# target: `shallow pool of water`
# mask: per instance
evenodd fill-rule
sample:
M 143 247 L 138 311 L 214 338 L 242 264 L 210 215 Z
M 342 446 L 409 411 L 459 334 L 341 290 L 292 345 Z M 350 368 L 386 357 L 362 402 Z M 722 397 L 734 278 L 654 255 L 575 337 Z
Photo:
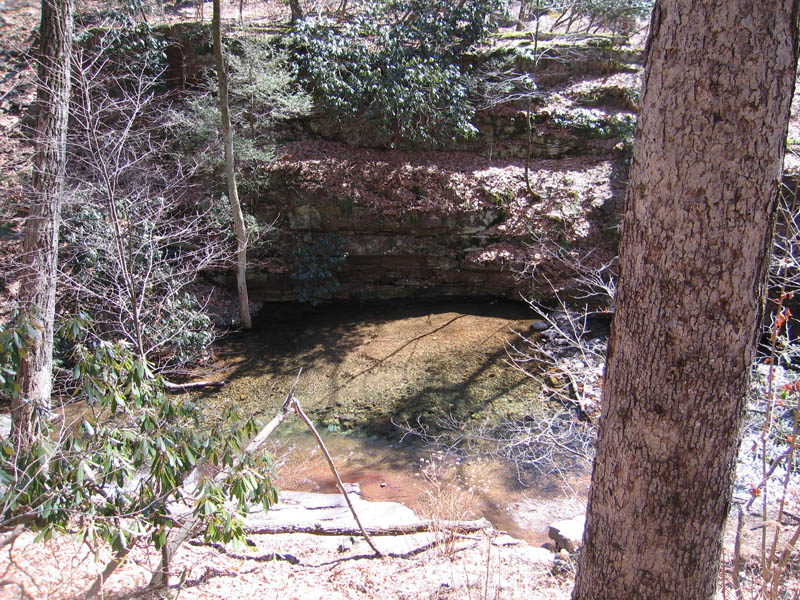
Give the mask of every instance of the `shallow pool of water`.
M 366 499 L 399 501 L 426 515 L 446 519 L 488 517 L 498 528 L 540 544 L 546 521 L 567 516 L 563 511 L 580 509 L 587 479 L 582 472 L 565 477 L 525 476 L 526 487 L 521 485 L 516 469 L 506 463 L 441 454 L 436 448 L 401 440 L 400 423 L 435 425 L 439 418 L 450 416 L 458 420 L 479 421 L 526 415 L 540 390 L 534 381 L 507 365 L 506 345 L 516 331 L 529 334 L 533 315 L 525 305 L 506 302 L 448 301 L 433 303 L 386 303 L 361 306 L 351 305 L 301 312 L 291 307 L 273 307 L 260 314 L 255 331 L 227 338 L 216 350 L 228 383 L 222 390 L 205 394 L 211 406 L 233 402 L 244 412 L 271 417 L 278 409 L 301 368 L 296 397 L 325 434 L 325 439 L 345 482 L 358 482 Z M 323 457 L 293 416 L 281 427 L 273 451 L 278 458 L 279 488 L 311 491 L 335 492 L 334 482 Z M 574 502 L 574 508 L 566 509 L 559 504 Z

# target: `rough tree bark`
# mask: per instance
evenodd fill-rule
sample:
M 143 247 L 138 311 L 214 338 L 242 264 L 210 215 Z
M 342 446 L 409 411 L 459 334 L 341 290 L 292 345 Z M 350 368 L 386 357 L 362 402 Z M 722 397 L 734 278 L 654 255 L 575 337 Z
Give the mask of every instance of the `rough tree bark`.
M 214 0 L 212 21 L 214 52 L 218 82 L 219 99 L 224 146 L 224 159 L 229 199 L 231 206 L 237 243 L 236 262 L 236 278 L 242 324 L 245 329 L 251 329 L 252 325 L 246 280 L 247 248 L 247 238 L 243 216 L 239 200 L 235 174 L 235 160 L 233 146 L 231 125 L 228 102 L 227 72 L 224 61 L 221 30 L 221 0 Z
M 608 352 L 603 406 L 584 541 L 573 599 L 706 599 L 714 596 L 724 523 L 729 508 L 746 384 L 757 341 L 774 216 L 797 59 L 798 0 L 659 0 L 654 6 L 644 79 L 644 88 L 625 210 L 615 317 Z
M 71 79 L 71 61 L 73 26 L 73 0 L 42 0 L 37 73 L 38 77 L 36 105 L 38 109 L 32 184 L 33 192 L 29 215 L 24 228 L 23 257 L 23 276 L 20 294 L 21 304 L 38 323 L 41 338 L 34 343 L 22 363 L 19 375 L 21 394 L 12 400 L 12 436 L 20 448 L 26 448 L 36 434 L 36 423 L 42 411 L 46 412 L 50 407 L 52 384 L 51 378 L 57 268 L 58 234 L 64 183 L 66 140 Z

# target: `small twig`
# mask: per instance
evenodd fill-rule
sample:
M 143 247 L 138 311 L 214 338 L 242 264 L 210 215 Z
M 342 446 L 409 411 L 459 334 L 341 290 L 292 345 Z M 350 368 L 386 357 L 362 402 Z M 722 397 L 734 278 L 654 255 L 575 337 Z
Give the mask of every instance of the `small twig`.
M 25 529 L 25 525 L 23 523 L 19 523 L 14 527 L 12 531 L 8 533 L 5 537 L 0 540 L 0 547 L 7 546 L 5 545 L 11 544 L 23 533 Z
M 741 579 L 740 572 L 742 567 L 741 544 L 742 532 L 744 524 L 744 511 L 741 505 L 738 505 L 737 527 L 734 548 L 734 554 L 732 566 L 733 571 L 732 576 L 733 585 L 737 599 L 741 597 Z
M 401 553 L 389 552 L 379 556 L 375 554 L 354 555 L 319 564 L 314 566 L 319 567 L 331 564 L 337 564 L 344 561 L 379 558 L 385 557 L 405 559 L 410 558 L 436 547 L 442 543 L 439 539 L 406 552 Z M 451 553 L 461 552 L 476 547 L 479 543 L 475 543 L 470 545 L 466 545 L 462 547 L 453 549 Z
M 784 516 L 786 516 L 796 521 L 800 522 L 800 516 L 797 515 L 787 510 L 783 511 Z
M 762 479 L 753 489 L 760 490 L 766 485 L 777 468 L 782 464 L 783 460 L 789 456 L 792 451 L 792 446 L 790 449 L 785 451 L 774 460 L 771 466 L 762 477 Z M 760 494 L 751 497 L 746 506 L 746 510 L 749 510 L 755 499 L 762 495 Z
M 292 394 L 294 408 L 299 418 L 305 423 L 312 433 L 321 449 L 329 465 L 337 483 L 337 486 L 344 497 L 357 524 L 363 536 L 378 557 L 383 556 L 383 554 L 374 544 L 369 534 L 363 526 L 353 506 L 333 461 L 322 439 L 313 424 L 303 411 L 297 399 Z

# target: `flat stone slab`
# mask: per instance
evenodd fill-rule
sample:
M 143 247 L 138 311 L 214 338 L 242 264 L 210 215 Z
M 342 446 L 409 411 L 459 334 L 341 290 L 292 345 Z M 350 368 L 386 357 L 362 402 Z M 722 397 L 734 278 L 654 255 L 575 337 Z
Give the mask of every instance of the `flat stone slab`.
M 279 493 L 278 503 L 274 505 L 265 513 L 261 507 L 254 507 L 244 520 L 245 528 L 254 530 L 293 526 L 298 527 L 315 527 L 321 529 L 341 529 L 358 527 L 342 494 L 326 494 L 303 492 L 284 491 Z M 413 526 L 425 523 L 411 509 L 397 502 L 372 502 L 364 500 L 356 493 L 349 493 L 348 496 L 364 528 L 384 528 Z
M 253 506 L 244 519 L 244 529 L 254 536 L 265 533 L 300 534 L 323 534 L 331 548 L 346 556 L 374 555 L 373 551 L 359 533 L 358 527 L 342 494 L 283 491 L 278 494 L 278 502 L 265 512 L 261 506 Z M 386 530 L 407 528 L 411 530 L 402 534 L 372 535 L 372 540 L 383 554 L 398 556 L 410 556 L 428 549 L 441 540 L 442 534 L 432 531 L 414 531 L 413 527 L 429 525 L 430 521 L 420 518 L 409 508 L 397 502 L 379 502 L 367 501 L 360 497 L 360 491 L 357 484 L 345 484 L 349 492 L 348 496 L 365 528 Z M 535 564 L 552 565 L 555 555 L 549 549 L 532 547 L 523 541 L 504 534 L 493 536 L 492 543 L 495 551 L 507 556 L 514 556 L 526 562 Z M 249 558 L 257 558 L 262 554 L 247 551 L 242 555 Z M 470 546 L 472 541 L 460 540 L 457 545 Z M 298 557 L 286 555 L 285 560 L 298 561 Z

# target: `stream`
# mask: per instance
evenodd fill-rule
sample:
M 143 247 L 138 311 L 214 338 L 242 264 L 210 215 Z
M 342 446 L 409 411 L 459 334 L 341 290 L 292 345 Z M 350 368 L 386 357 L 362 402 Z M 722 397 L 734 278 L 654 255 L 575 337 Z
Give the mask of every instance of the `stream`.
M 507 462 L 484 458 L 467 458 L 403 436 L 400 425 L 435 427 L 443 417 L 457 421 L 486 422 L 527 415 L 540 392 L 535 381 L 507 365 L 506 343 L 515 338 L 514 330 L 530 336 L 535 315 L 524 304 L 505 301 L 447 300 L 432 302 L 387 302 L 367 304 L 341 304 L 315 309 L 294 305 L 267 305 L 256 320 L 254 331 L 229 336 L 216 346 L 216 360 L 228 385 L 203 395 L 212 408 L 235 403 L 242 413 L 271 418 L 277 411 L 302 367 L 295 395 L 321 432 L 345 482 L 359 482 L 364 499 L 399 501 L 424 516 L 447 519 L 487 517 L 496 528 L 538 545 L 546 541 L 546 524 L 582 512 L 589 475 L 582 471 L 563 476 L 526 473 L 524 486 L 515 467 Z M 271 449 L 276 461 L 279 489 L 336 492 L 334 482 L 323 456 L 294 416 L 282 424 Z

